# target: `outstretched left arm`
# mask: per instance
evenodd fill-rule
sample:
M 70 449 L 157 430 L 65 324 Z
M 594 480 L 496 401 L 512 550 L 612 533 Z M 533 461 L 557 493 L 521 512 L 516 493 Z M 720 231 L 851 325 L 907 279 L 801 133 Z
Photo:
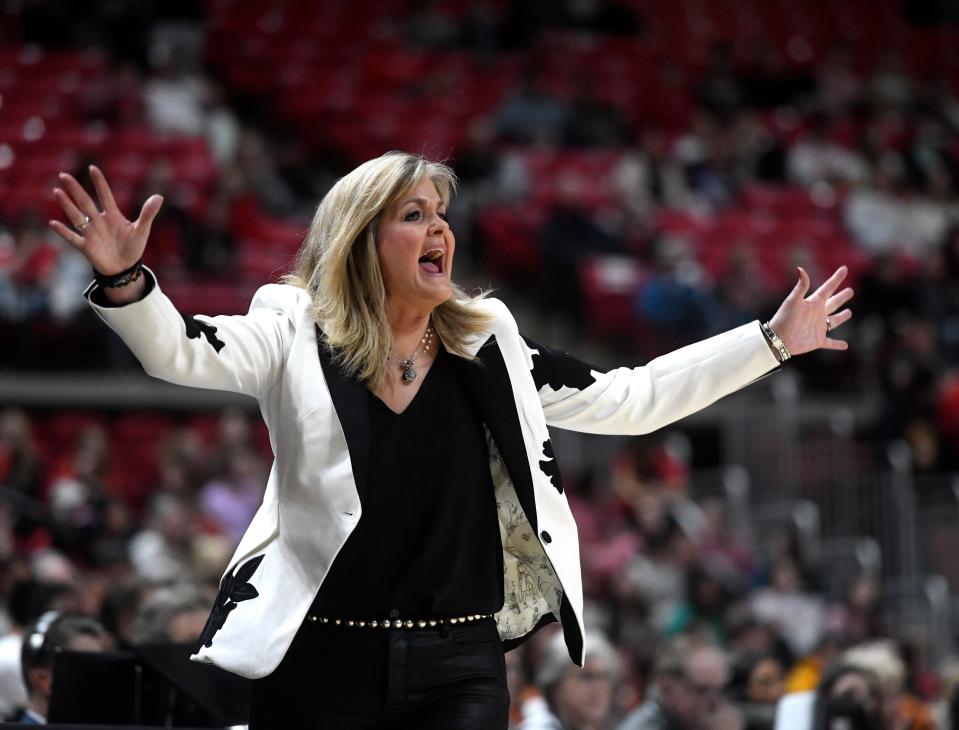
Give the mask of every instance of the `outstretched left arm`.
M 633 368 L 621 367 L 608 372 L 526 339 L 533 365 L 532 373 L 548 425 L 588 433 L 630 435 L 648 433 L 703 408 L 763 376 L 779 364 L 757 322 L 753 322 L 708 339 L 692 344 L 656 358 L 643 366 Z
M 591 433 L 628 435 L 648 433 L 701 409 L 757 380 L 775 368 L 779 362 L 757 321 L 748 324 L 658 357 L 644 366 L 606 371 L 527 339 L 526 344 L 532 364 L 532 374 L 548 424 L 562 428 Z M 833 329 L 852 317 L 848 309 L 832 314 L 853 297 L 851 288 L 835 293 L 847 273 L 843 266 L 812 295 L 807 297 L 809 277 L 801 268 L 799 281 L 769 323 L 793 356 L 817 349 L 846 349 L 847 343 L 827 337 L 827 328 Z

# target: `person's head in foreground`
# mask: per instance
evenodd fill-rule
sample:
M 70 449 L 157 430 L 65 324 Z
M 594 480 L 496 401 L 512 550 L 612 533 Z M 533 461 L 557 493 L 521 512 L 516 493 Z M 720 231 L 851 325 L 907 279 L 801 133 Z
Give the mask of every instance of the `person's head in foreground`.
M 729 678 L 729 662 L 726 653 L 720 648 L 710 645 L 693 644 L 679 638 L 663 649 L 657 657 L 654 670 L 654 689 L 656 701 L 673 726 L 685 730 L 706 727 L 723 705 L 723 694 Z
M 545 647 L 535 679 L 551 710 L 565 727 L 598 730 L 605 727 L 612 711 L 613 695 L 620 669 L 620 659 L 615 649 L 600 631 L 594 629 L 590 634 L 584 667 L 571 664 L 562 631 L 556 632 Z
M 80 652 L 102 653 L 112 647 L 111 637 L 99 622 L 89 617 L 51 611 L 42 615 L 25 633 L 21 653 L 21 667 L 28 696 L 28 712 L 35 721 L 44 721 L 48 714 L 54 679 L 54 661 L 58 652 L 65 650 Z
M 877 675 L 865 667 L 839 661 L 825 671 L 817 689 L 813 713 L 812 730 L 881 730 L 883 726 L 882 708 L 883 702 L 881 685 Z

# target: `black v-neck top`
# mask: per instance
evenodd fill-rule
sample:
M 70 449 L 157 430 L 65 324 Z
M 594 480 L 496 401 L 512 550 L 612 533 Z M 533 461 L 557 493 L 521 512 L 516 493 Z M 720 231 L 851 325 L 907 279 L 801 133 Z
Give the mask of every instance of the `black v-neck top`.
M 504 600 L 502 550 L 486 441 L 482 423 L 454 369 L 453 357 L 440 348 L 414 399 L 400 415 L 370 392 L 367 399 L 371 442 L 368 479 L 359 522 L 335 560 L 314 602 L 313 611 L 321 616 L 364 619 L 446 617 L 499 612 Z

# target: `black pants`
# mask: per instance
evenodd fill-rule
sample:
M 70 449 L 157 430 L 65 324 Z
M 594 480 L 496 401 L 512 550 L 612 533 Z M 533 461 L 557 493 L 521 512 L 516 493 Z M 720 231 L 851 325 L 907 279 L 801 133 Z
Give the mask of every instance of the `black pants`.
M 250 730 L 267 730 L 295 728 L 314 730 L 506 730 L 508 723 L 509 697 L 506 684 L 504 653 L 493 618 L 470 623 L 422 629 L 380 629 L 339 626 L 307 621 L 302 625 L 282 662 L 271 675 L 253 682 Z

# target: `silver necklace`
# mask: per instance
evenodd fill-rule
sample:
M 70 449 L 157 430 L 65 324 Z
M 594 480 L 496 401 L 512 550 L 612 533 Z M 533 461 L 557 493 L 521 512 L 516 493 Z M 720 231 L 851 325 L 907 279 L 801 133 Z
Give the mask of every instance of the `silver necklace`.
M 405 359 L 402 358 L 394 352 L 390 355 L 397 358 L 403 371 L 402 377 L 405 382 L 412 382 L 419 376 L 414 367 L 416 361 L 420 354 L 428 352 L 431 345 L 434 334 L 433 326 L 429 324 L 422 338 L 418 347 L 410 357 Z

